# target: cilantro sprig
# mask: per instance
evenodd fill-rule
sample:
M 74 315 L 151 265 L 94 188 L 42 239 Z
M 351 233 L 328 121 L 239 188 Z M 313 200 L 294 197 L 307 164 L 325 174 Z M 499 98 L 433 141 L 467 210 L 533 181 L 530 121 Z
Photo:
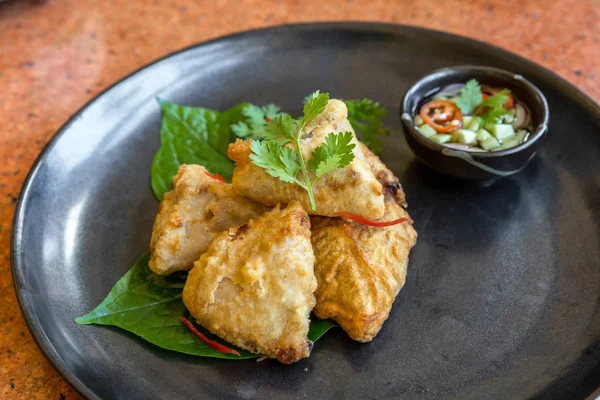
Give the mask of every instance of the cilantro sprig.
M 344 101 L 348 109 L 348 119 L 351 125 L 357 134 L 361 133 L 363 142 L 376 154 L 380 154 L 383 150 L 383 143 L 377 136 L 389 136 L 389 131 L 382 126 L 382 121 L 387 114 L 387 110 L 378 103 L 366 98 L 359 100 L 346 100 Z
M 489 97 L 480 104 L 478 108 L 482 112 L 481 116 L 484 120 L 484 124 L 495 124 L 507 111 L 504 106 L 504 105 L 508 100 L 509 89 L 504 89 L 499 92 Z
M 366 98 L 363 99 L 343 100 L 347 107 L 348 111 L 348 119 L 357 136 L 361 139 L 364 144 L 376 154 L 381 154 L 383 150 L 383 142 L 377 136 L 387 136 L 391 133 L 383 127 L 383 120 L 387 114 L 387 109 L 382 106 L 377 102 Z M 310 99 L 311 95 L 304 97 L 304 104 Z
M 508 101 L 508 96 L 510 92 L 507 88 L 483 100 L 483 95 L 481 87 L 477 80 L 471 78 L 460 91 L 460 95 L 456 98 L 455 102 L 463 114 L 470 114 L 477 111 L 483 119 L 485 124 L 495 124 L 507 111 L 503 105 Z
M 265 130 L 265 126 L 267 122 L 275 118 L 279 115 L 280 108 L 274 104 L 270 104 L 262 107 L 259 107 L 253 104 L 245 104 L 242 108 L 241 113 L 244 118 L 244 121 L 239 121 L 231 126 L 232 131 L 236 136 L 244 139 L 249 138 L 262 139 L 266 137 Z
M 316 91 L 308 97 L 304 105 L 302 118 L 294 119 L 288 114 L 283 113 L 270 120 L 264 129 L 264 140 L 253 140 L 251 144 L 252 153 L 250 157 L 254 164 L 264 169 L 268 174 L 285 182 L 296 184 L 307 191 L 312 211 L 316 211 L 316 205 L 313 188 L 315 183 L 322 177 L 333 170 L 344 167 L 351 163 L 354 158 L 353 150 L 355 145 L 352 141 L 353 136 L 352 132 L 329 133 L 324 143 L 313 150 L 309 160 L 305 160 L 302 150 L 302 135 L 307 123 L 324 111 L 329 99 L 329 94 Z
M 460 91 L 460 96 L 456 99 L 456 104 L 461 110 L 462 114 L 469 114 L 473 112 L 477 106 L 481 104 L 482 100 L 482 94 L 481 87 L 477 80 L 471 78 Z

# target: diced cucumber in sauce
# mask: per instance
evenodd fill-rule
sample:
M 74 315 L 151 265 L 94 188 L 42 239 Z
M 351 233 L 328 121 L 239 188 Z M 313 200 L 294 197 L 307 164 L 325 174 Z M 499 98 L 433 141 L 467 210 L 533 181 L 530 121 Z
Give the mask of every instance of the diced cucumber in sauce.
M 496 124 L 491 131 L 491 133 L 495 136 L 498 141 L 502 142 L 507 139 L 515 136 L 515 132 L 513 127 L 509 124 Z
M 477 141 L 481 143 L 492 137 L 491 133 L 484 129 L 479 129 L 477 132 Z
M 507 149 L 518 145 L 519 143 L 518 137 L 517 139 L 516 137 L 505 141 L 502 145 L 501 148 L 503 149 Z
M 481 143 L 480 145 L 484 150 L 488 150 L 488 151 L 501 146 L 500 145 L 500 144 L 496 138 L 492 137 L 489 138 Z
M 473 117 L 469 124 L 465 128 L 472 131 L 477 131 L 482 127 L 483 123 L 483 119 L 479 117 Z
M 503 121 L 508 124 L 512 124 L 515 118 L 514 116 L 507 113 L 503 117 Z
M 458 142 L 464 144 L 469 145 L 478 143 L 477 142 L 477 133 L 472 131 L 463 129 L 460 129 L 456 131 L 457 133 L 455 137 L 456 137 Z
M 528 139 L 531 133 L 526 129 L 515 130 L 514 126 L 525 126 L 517 109 L 523 109 L 522 105 L 518 104 L 514 108 L 507 110 L 493 122 L 484 123 L 484 119 L 478 115 L 463 115 L 461 128 L 448 133 L 439 133 L 422 119 L 418 114 L 414 116 L 413 121 L 415 126 L 423 136 L 441 144 L 445 144 L 449 147 L 466 151 L 481 152 L 502 150 L 511 148 L 523 143 Z M 433 96 L 434 99 L 442 99 L 456 104 L 460 96 L 455 95 L 451 96 L 438 95 Z M 489 122 L 491 119 L 486 117 Z
M 437 133 L 434 128 L 433 128 L 425 123 L 417 128 L 421 134 L 427 138 L 429 138 L 437 134 Z
M 484 129 L 490 132 L 493 132 L 494 129 L 496 124 L 492 123 L 485 123 L 483 127 Z
M 428 138 L 440 144 L 451 142 L 450 141 L 453 135 L 445 134 L 437 134 Z

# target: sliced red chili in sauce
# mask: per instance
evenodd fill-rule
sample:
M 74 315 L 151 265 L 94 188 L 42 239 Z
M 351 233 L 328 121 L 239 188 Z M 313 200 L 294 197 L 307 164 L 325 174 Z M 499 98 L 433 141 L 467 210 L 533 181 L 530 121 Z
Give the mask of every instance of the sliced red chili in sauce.
M 386 227 L 396 225 L 403 222 L 412 221 L 410 218 L 400 218 L 395 220 L 387 221 L 376 221 L 363 217 L 359 215 L 350 213 L 342 212 L 336 212 L 337 215 L 344 218 L 349 219 L 353 221 L 366 226 L 377 227 Z
M 423 120 L 426 123 L 438 132 L 441 133 L 451 132 L 462 127 L 462 114 L 459 107 L 455 104 L 446 100 L 439 99 L 428 102 L 421 107 L 419 115 Z
M 184 316 L 179 316 L 179 318 L 186 327 L 188 329 L 197 337 L 203 342 L 212 348 L 221 353 L 229 354 L 233 354 L 239 356 L 241 356 L 239 352 L 224 345 L 208 338 L 204 335 L 188 320 Z

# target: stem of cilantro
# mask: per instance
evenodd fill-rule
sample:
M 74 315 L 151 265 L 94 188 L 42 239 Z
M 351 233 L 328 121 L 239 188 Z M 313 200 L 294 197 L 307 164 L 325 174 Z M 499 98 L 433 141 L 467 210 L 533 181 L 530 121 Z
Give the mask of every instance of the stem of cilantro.
M 312 211 L 316 211 L 316 204 L 312 187 L 312 183 L 310 180 L 305 162 L 301 148 L 301 134 L 306 124 L 305 120 L 302 125 L 298 131 L 296 138 L 296 145 L 299 158 L 305 182 L 305 188 L 307 191 Z

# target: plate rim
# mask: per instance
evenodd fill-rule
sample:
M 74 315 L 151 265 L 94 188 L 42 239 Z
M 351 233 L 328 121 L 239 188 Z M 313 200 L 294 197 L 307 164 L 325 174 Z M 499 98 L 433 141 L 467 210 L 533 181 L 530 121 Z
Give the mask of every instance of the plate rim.
M 11 226 L 10 243 L 10 261 L 13 286 L 21 314 L 36 345 L 55 370 L 78 394 L 87 399 L 102 399 L 91 388 L 87 386 L 67 364 L 47 336 L 38 319 L 33 313 L 30 298 L 25 295 L 23 287 L 26 281 L 21 273 L 26 266 L 20 255 L 24 253 L 23 246 L 24 204 L 29 195 L 32 183 L 35 178 L 44 159 L 56 144 L 58 140 L 81 115 L 102 96 L 131 77 L 165 60 L 191 50 L 219 43 L 259 34 L 276 32 L 280 30 L 341 30 L 371 32 L 385 29 L 394 31 L 411 31 L 440 36 L 472 46 L 484 47 L 512 58 L 536 70 L 541 78 L 555 81 L 555 86 L 567 96 L 573 99 L 588 112 L 600 120 L 600 105 L 580 89 L 549 69 L 520 55 L 487 42 L 448 32 L 419 26 L 384 22 L 352 21 L 341 21 L 307 22 L 274 25 L 235 32 L 192 44 L 153 60 L 126 74 L 88 100 L 59 127 L 35 159 L 21 187 Z

